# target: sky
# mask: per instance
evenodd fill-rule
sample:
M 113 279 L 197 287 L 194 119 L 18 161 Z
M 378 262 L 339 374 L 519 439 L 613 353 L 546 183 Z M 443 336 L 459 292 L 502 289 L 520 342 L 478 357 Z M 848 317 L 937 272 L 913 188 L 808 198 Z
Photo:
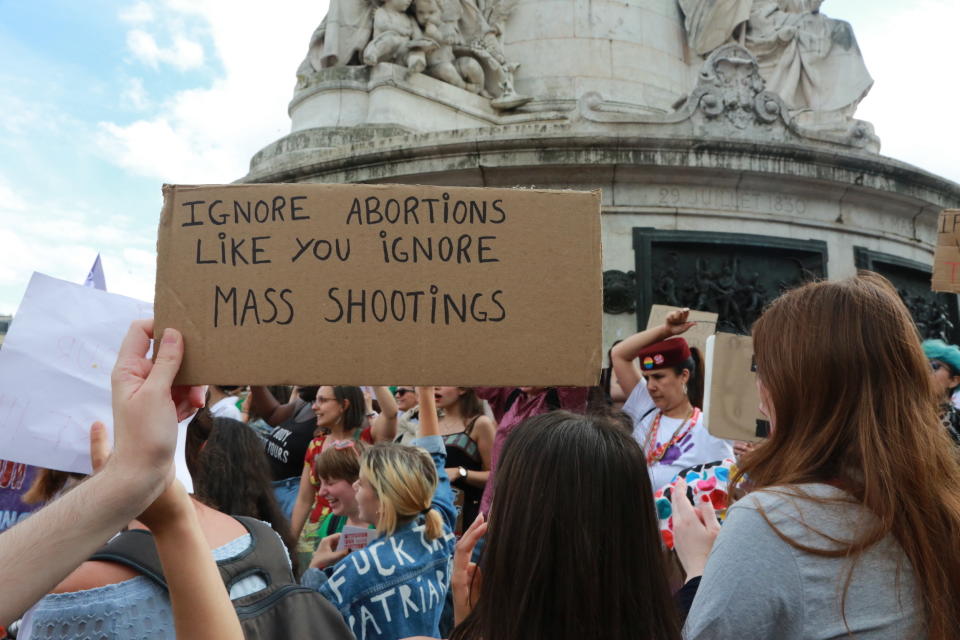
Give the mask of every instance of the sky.
M 162 183 L 230 183 L 246 174 L 251 155 L 289 132 L 288 104 L 310 35 L 326 13 L 325 0 L 11 0 L 0 2 L 0 314 L 14 313 L 33 270 L 82 283 L 99 251 L 110 291 L 152 301 L 157 223 L 162 203 Z M 955 79 L 954 30 L 960 22 L 960 3 L 955 0 L 825 0 L 823 13 L 851 21 L 875 84 L 856 115 L 873 123 L 886 154 L 960 183 L 960 129 L 953 114 L 960 103 L 960 85 Z

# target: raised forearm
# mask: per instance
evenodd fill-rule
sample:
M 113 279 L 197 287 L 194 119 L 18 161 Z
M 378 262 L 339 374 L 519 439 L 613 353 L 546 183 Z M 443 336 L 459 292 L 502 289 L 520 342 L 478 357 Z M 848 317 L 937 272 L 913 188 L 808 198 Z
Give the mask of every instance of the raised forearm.
M 155 525 L 152 530 L 168 586 L 176 633 L 180 638 L 243 639 L 243 634 L 236 612 L 233 607 L 202 530 L 194 508 L 186 500 L 184 507 L 177 517 L 169 519 L 160 527 Z
M 272 426 L 277 426 L 292 417 L 296 404 L 296 400 L 292 398 L 290 403 L 284 404 L 280 404 L 267 387 L 261 386 L 250 386 L 250 409 L 255 415 L 263 417 L 266 422 Z
M 137 474 L 108 464 L 103 471 L 81 483 L 70 492 L 0 535 L 0 562 L 5 578 L 0 585 L 0 625 L 5 626 L 20 616 L 147 507 L 164 488 L 163 478 L 144 473 Z M 51 531 L 56 532 L 56 544 L 49 544 Z
M 611 364 L 624 393 L 627 397 L 640 380 L 640 373 L 634 366 L 633 362 L 638 352 L 650 345 L 670 337 L 671 333 L 666 325 L 661 325 L 632 335 L 615 346 L 611 352 Z

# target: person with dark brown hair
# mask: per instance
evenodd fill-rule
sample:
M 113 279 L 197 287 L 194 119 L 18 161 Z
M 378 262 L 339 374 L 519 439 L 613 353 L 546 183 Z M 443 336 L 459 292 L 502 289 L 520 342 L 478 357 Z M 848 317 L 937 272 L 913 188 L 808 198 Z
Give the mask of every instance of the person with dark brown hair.
M 268 523 L 280 537 L 294 562 L 296 541 L 291 531 L 289 522 L 280 509 L 272 489 L 269 465 L 260 438 L 242 422 L 228 418 L 212 417 L 212 428 L 204 439 L 191 438 L 191 432 L 198 428 L 194 420 L 188 427 L 188 449 L 186 458 L 188 470 L 193 480 L 194 497 L 202 503 L 226 515 L 252 517 Z M 194 440 L 200 440 L 196 451 L 191 451 Z
M 762 410 L 772 423 L 770 437 L 740 459 L 740 476 L 748 476 L 754 491 L 733 505 L 719 534 L 706 503 L 697 516 L 687 500 L 674 500 L 675 544 L 691 587 L 703 573 L 684 628 L 687 640 L 724 639 L 856 638 L 862 640 L 921 638 L 944 640 L 955 638 L 960 624 L 960 544 L 960 471 L 952 443 L 937 419 L 941 392 L 935 390 L 911 315 L 887 280 L 867 272 L 845 281 L 809 283 L 778 298 L 752 327 Z
M 510 434 L 502 456 L 488 524 L 480 516 L 457 545 L 452 581 L 457 625 L 450 640 L 580 640 L 593 637 L 608 640 L 679 640 L 679 625 L 669 589 L 650 483 L 642 450 L 624 429 L 611 418 L 556 411 L 527 419 Z M 487 537 L 479 568 L 469 562 L 475 544 L 484 531 Z
M 447 455 L 446 471 L 452 486 L 459 514 L 454 531 L 458 536 L 474 520 L 479 512 L 481 498 L 490 473 L 492 450 L 496 427 L 495 423 L 484 414 L 482 402 L 473 389 L 453 386 L 439 386 L 434 388 L 437 406 L 443 413 L 439 424 Z
M 623 392 L 628 396 L 622 410 L 634 419 L 634 436 L 643 448 L 653 487 L 657 489 L 671 482 L 679 471 L 692 466 L 725 459 L 734 456 L 731 443 L 713 436 L 708 432 L 701 409 L 703 397 L 703 365 L 700 353 L 679 336 L 696 324 L 688 321 L 689 308 L 670 312 L 664 324 L 633 335 L 616 345 L 611 351 L 611 363 Z

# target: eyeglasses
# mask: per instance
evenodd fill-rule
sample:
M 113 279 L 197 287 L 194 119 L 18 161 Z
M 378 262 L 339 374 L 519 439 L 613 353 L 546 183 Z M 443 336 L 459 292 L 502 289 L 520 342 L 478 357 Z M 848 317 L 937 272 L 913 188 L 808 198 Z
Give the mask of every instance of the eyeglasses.
M 315 404 L 321 404 L 325 402 L 332 401 L 336 401 L 336 397 L 324 397 L 317 395 L 314 400 Z
M 333 448 L 337 450 L 342 450 L 355 447 L 353 440 L 339 440 L 332 443 Z
M 397 388 L 395 392 L 395 396 L 402 396 L 407 393 L 414 393 L 414 389 L 404 388 Z

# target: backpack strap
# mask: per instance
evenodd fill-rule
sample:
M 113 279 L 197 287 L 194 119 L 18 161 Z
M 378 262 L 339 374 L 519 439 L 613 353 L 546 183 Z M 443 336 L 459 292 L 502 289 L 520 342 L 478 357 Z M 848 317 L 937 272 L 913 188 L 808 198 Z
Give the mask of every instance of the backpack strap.
M 258 519 L 245 516 L 233 516 L 245 526 L 252 538 L 252 544 L 239 555 L 217 563 L 224 582 L 229 590 L 236 582 L 250 575 L 259 574 L 263 576 L 269 586 L 273 584 L 283 584 L 295 582 L 284 545 L 271 527 Z
M 217 563 L 222 578 L 228 590 L 237 582 L 248 576 L 258 574 L 263 576 L 268 585 L 291 583 L 295 582 L 286 555 L 285 548 L 271 527 L 256 519 L 244 516 L 234 516 L 247 530 L 251 537 L 251 545 L 237 556 Z M 166 590 L 167 586 L 158 553 L 151 532 L 144 530 L 132 530 L 120 534 L 91 556 L 90 560 L 110 561 L 129 567 L 147 577 Z
M 152 534 L 148 530 L 134 529 L 119 534 L 91 556 L 88 560 L 93 560 L 114 562 L 131 568 L 150 579 L 166 591 L 167 586 Z

